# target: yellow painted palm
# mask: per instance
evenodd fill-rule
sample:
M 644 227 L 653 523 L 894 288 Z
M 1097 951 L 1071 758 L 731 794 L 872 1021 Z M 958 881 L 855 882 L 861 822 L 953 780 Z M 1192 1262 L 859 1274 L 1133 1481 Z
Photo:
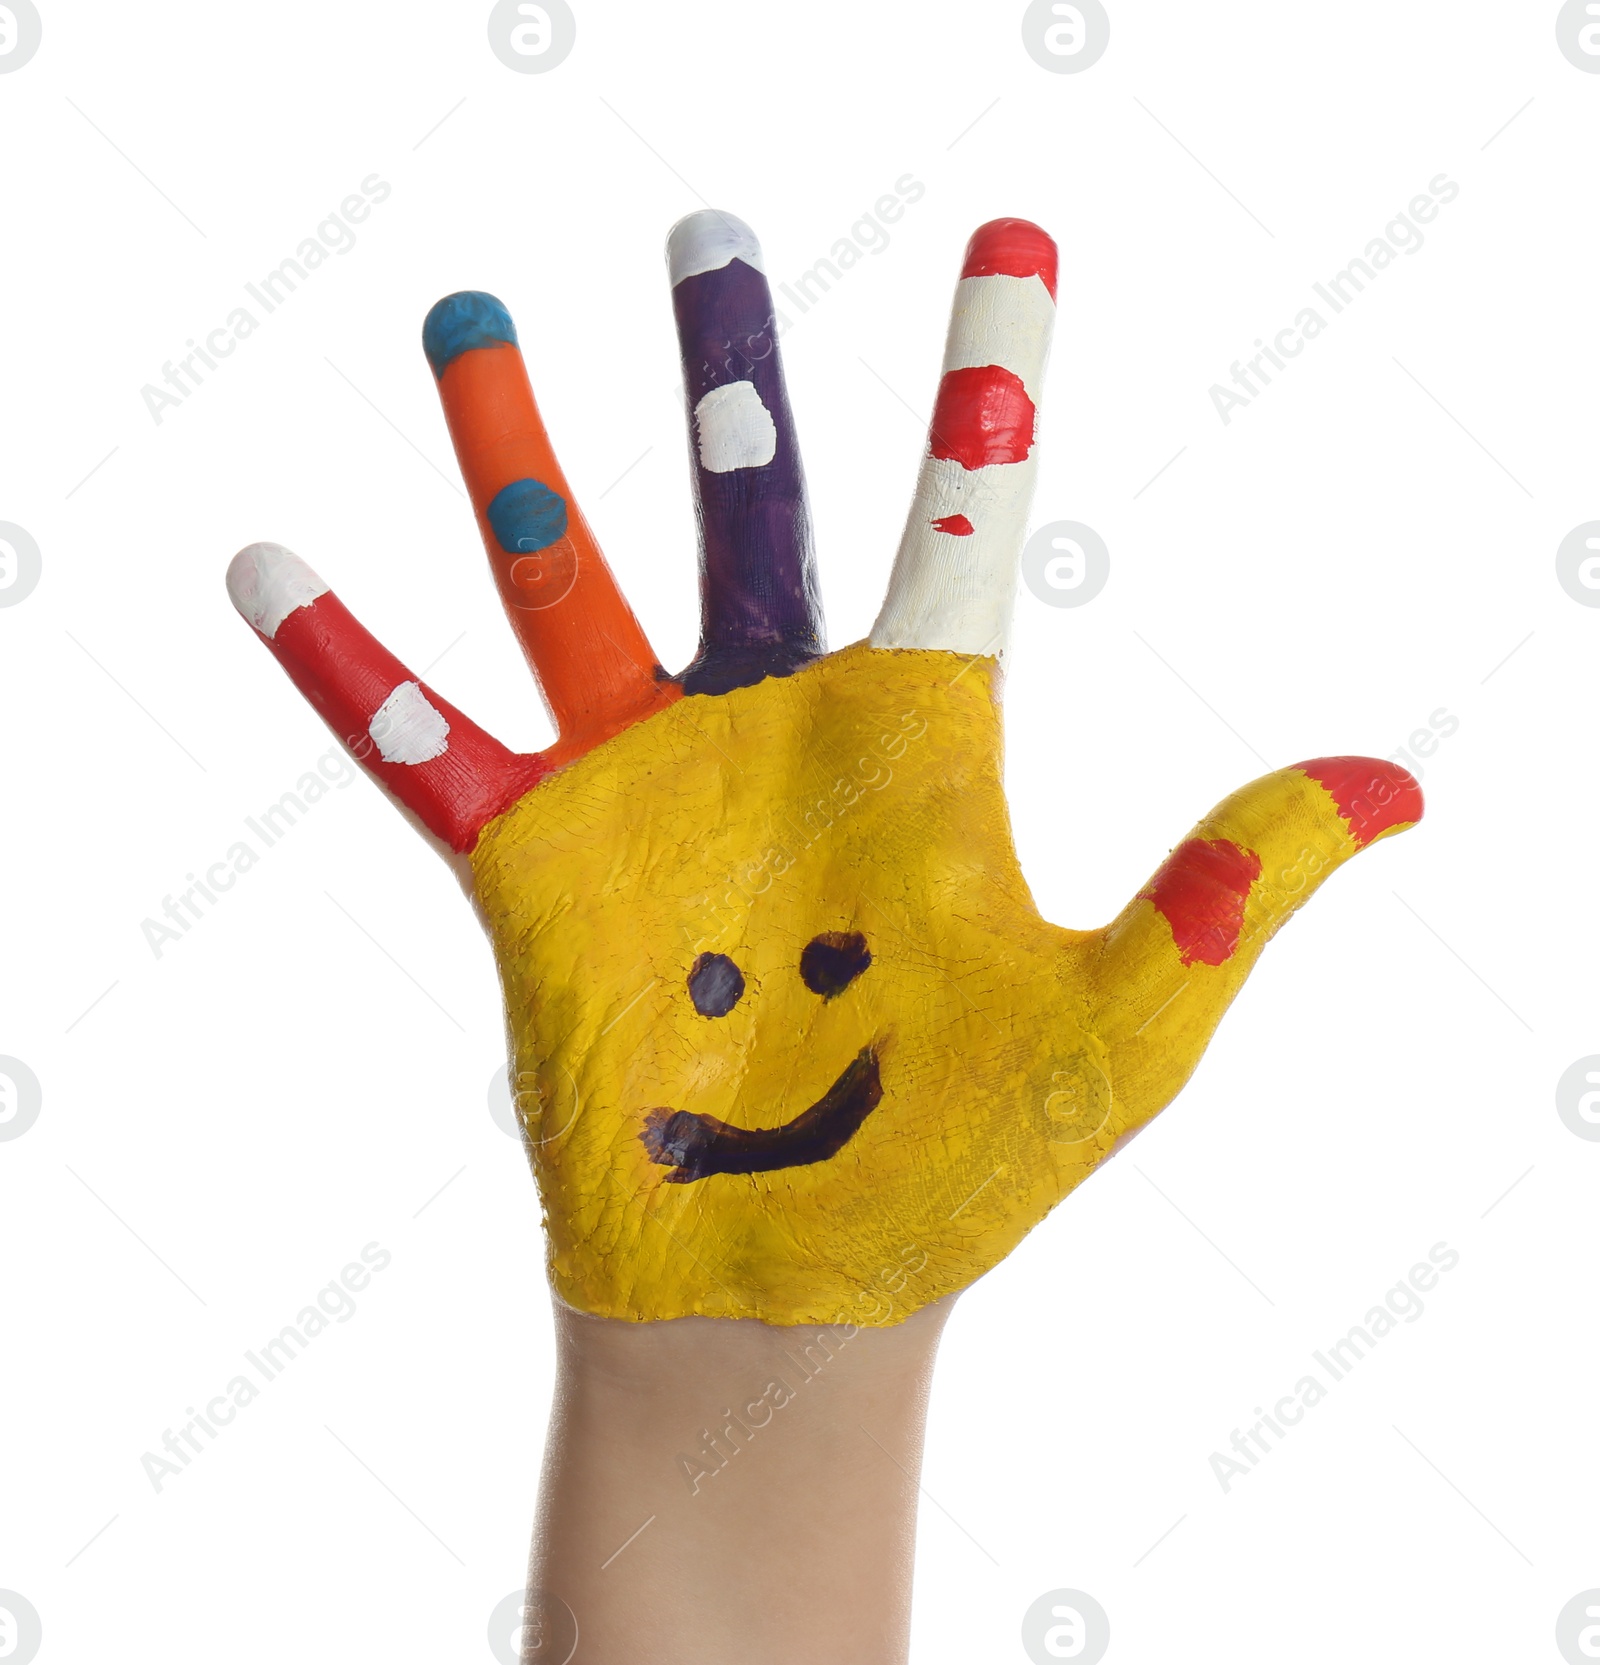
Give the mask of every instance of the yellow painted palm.
M 1035 414 L 1054 304 L 1054 245 L 1025 221 L 993 221 L 968 246 L 923 470 L 884 608 L 869 641 L 823 654 L 801 477 L 757 244 L 738 220 L 708 213 L 680 224 L 668 246 L 692 421 L 691 461 L 702 528 L 703 641 L 681 678 L 663 674 L 614 586 L 549 450 L 505 311 L 485 295 L 452 296 L 433 311 L 424 336 L 503 596 L 562 728 L 556 747 L 534 757 L 509 754 L 376 646 L 303 563 L 273 546 L 252 546 L 229 573 L 235 599 L 286 667 L 379 777 L 438 834 L 469 855 L 502 976 L 520 1108 L 545 1209 L 553 1284 L 585 1312 L 633 1320 L 709 1315 L 794 1323 L 889 1324 L 986 1272 L 1116 1145 L 1171 1101 L 1275 928 L 1345 859 L 1421 815 L 1420 792 L 1403 771 L 1368 758 L 1324 759 L 1267 775 L 1206 816 L 1109 928 L 1072 932 L 1039 918 L 1014 854 L 1000 780 L 999 670 L 1034 471 Z

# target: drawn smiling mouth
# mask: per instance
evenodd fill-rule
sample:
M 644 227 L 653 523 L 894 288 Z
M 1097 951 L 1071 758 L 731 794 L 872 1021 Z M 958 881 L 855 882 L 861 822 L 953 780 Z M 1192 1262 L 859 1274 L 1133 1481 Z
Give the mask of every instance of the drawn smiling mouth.
M 716 1118 L 684 1110 L 657 1109 L 650 1112 L 639 1136 L 655 1163 L 674 1167 L 666 1181 L 686 1184 L 718 1173 L 749 1174 L 814 1163 L 831 1157 L 843 1147 L 881 1100 L 882 1088 L 875 1046 L 868 1045 L 852 1060 L 818 1101 L 786 1124 L 770 1129 L 738 1129 Z

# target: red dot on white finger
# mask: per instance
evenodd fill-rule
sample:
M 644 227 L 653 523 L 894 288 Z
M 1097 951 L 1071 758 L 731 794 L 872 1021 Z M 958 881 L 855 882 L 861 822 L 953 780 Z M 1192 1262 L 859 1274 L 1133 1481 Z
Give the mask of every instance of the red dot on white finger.
M 447 750 L 449 727 L 447 719 L 429 700 L 416 681 L 407 681 L 395 687 L 370 719 L 368 733 L 384 762 L 415 765 L 440 757 Z
M 243 548 L 230 563 L 226 578 L 229 596 L 239 613 L 260 633 L 271 640 L 288 614 L 328 593 L 328 586 L 309 565 L 283 546 L 262 541 Z

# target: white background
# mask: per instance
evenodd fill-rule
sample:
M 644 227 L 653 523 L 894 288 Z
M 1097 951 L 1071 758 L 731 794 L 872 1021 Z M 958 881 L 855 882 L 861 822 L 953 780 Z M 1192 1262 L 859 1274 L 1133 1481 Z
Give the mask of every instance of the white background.
M 221 574 L 238 546 L 269 537 L 302 552 L 396 653 L 507 742 L 537 746 L 549 730 L 496 603 L 417 338 L 428 305 L 463 286 L 506 299 L 573 485 L 666 664 L 689 658 L 696 624 L 692 529 L 662 239 L 675 218 L 709 202 L 755 225 L 775 279 L 805 272 L 908 172 L 926 195 L 784 338 L 835 644 L 869 628 L 910 494 L 964 237 L 1001 213 L 1037 218 L 1062 244 L 1061 304 L 1034 521 L 1086 521 L 1111 548 L 1110 584 L 1079 609 L 1020 596 L 1006 711 L 1015 833 L 1042 912 L 1076 926 L 1110 918 L 1206 807 L 1265 768 L 1331 752 L 1395 753 L 1442 708 L 1460 727 L 1424 761 L 1427 821 L 1343 871 L 1270 949 L 1181 1100 L 960 1303 L 942 1349 L 924 1479 L 913 1658 L 1021 1662 L 1021 1615 L 1046 1590 L 1088 1590 L 1111 1616 L 1110 1662 L 1554 1661 L 1557 1610 L 1600 1579 L 1595 1522 L 1595 1199 L 1600 1153 L 1557 1118 L 1556 1079 L 1600 1044 L 1593 962 L 1597 612 L 1557 586 L 1557 542 L 1597 515 L 1594 152 L 1600 85 L 1557 51 L 1554 4 L 1113 4 L 1110 50 L 1082 74 L 1047 74 L 1022 50 L 1020 4 L 788 7 L 582 3 L 575 52 L 550 74 L 516 75 L 488 50 L 485 5 L 139 7 L 49 3 L 38 57 L 0 82 L 5 219 L 1 511 L 43 549 L 38 590 L 0 615 L 6 827 L 0 1042 L 44 1083 L 38 1123 L 0 1148 L 4 1454 L 0 1580 L 41 1612 L 45 1660 L 485 1660 L 489 1610 L 521 1581 L 552 1366 L 537 1205 L 522 1153 L 486 1106 L 504 1045 L 491 955 L 451 875 L 365 779 L 331 793 L 159 959 L 140 928 L 328 750 L 332 740 L 228 606 Z M 393 1255 L 358 1304 L 159 1494 L 140 1461 L 373 1240 Z M 374 172 L 393 192 L 338 254 L 159 425 L 139 393 Z M 1224 1493 L 1208 1461 L 1441 1240 L 1461 1263 L 1259 1466 Z M 1207 392 L 1444 172 L 1460 195 L 1268 390 L 1224 426 Z

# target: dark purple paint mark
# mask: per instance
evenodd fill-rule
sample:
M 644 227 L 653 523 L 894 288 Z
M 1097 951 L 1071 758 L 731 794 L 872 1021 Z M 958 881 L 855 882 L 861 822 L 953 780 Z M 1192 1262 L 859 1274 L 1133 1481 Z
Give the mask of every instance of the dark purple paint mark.
M 811 940 L 802 951 L 800 966 L 802 978 L 808 988 L 825 999 L 833 999 L 873 963 L 864 935 L 858 932 L 830 932 L 820 934 Z
M 639 1136 L 654 1162 L 672 1167 L 669 1183 L 687 1183 L 718 1174 L 751 1174 L 819 1162 L 837 1154 L 883 1097 L 879 1068 L 874 1048 L 864 1047 L 818 1101 L 787 1124 L 773 1129 L 738 1129 L 713 1117 L 687 1111 L 651 1110 Z
M 691 461 L 701 542 L 702 638 L 697 656 L 682 678 L 686 694 L 714 694 L 753 684 L 767 676 L 791 674 L 823 652 L 822 626 L 808 511 L 796 435 L 781 371 L 773 305 L 765 276 L 736 257 L 723 267 L 684 278 L 673 291 L 691 430 Z M 776 429 L 776 454 L 769 464 L 713 474 L 700 464 L 692 413 L 707 391 L 738 381 L 752 382 Z
M 737 964 L 726 955 L 710 952 L 699 955 L 686 980 L 692 1003 L 701 1016 L 716 1018 L 728 1015 L 745 992 L 745 980 Z

